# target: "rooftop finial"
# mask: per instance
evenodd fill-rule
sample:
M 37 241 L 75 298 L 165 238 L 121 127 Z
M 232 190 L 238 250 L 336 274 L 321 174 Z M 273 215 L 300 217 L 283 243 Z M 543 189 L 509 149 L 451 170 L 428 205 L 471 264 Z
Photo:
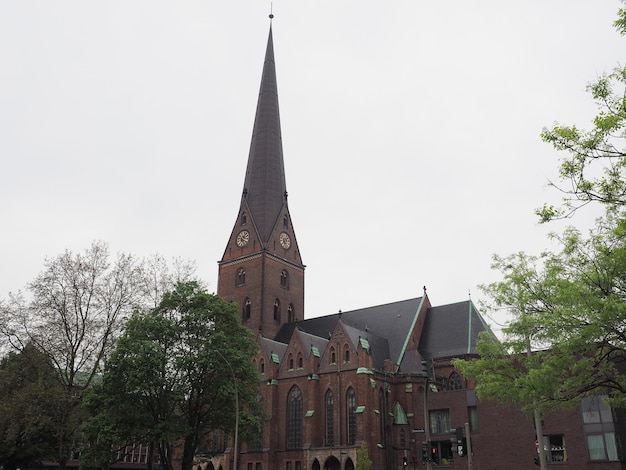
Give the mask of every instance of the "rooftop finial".
M 270 1 L 270 12 L 269 16 L 270 20 L 274 18 L 273 11 L 273 2 Z

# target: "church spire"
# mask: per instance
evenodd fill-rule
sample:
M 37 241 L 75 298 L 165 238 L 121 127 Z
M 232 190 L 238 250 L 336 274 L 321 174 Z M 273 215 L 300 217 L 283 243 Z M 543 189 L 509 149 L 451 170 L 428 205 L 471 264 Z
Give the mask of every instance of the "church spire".
M 284 168 L 280 120 L 273 44 L 272 29 L 271 24 L 269 33 L 262 76 L 245 178 L 242 199 L 242 203 L 246 202 L 260 238 L 260 242 L 264 245 L 268 243 L 274 226 L 286 202 L 287 194 Z

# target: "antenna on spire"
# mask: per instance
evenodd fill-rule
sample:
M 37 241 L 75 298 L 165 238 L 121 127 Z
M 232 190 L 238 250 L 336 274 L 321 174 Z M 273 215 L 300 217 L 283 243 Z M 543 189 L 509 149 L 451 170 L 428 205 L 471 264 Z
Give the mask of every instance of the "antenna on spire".
M 270 12 L 269 16 L 270 20 L 274 18 L 273 11 L 273 3 L 274 2 L 270 1 Z

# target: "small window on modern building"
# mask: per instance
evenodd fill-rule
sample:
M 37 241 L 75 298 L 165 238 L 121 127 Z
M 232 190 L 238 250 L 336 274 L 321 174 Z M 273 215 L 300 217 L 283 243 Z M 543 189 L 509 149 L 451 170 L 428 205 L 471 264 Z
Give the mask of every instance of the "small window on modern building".
M 443 410 L 434 410 L 429 412 L 430 424 L 430 432 L 433 434 L 439 434 L 448 433 L 451 428 L 450 421 L 450 413 L 448 409 Z
M 478 432 L 479 430 L 479 424 L 477 408 L 476 406 L 468 406 L 468 418 L 470 430 L 470 432 Z
M 567 456 L 566 452 L 564 436 L 562 435 L 545 435 L 544 438 L 544 448 L 546 452 L 546 458 L 548 462 L 563 462 L 567 461 Z
M 615 427 L 612 410 L 606 401 L 608 397 L 605 395 L 600 396 L 584 398 L 581 403 L 583 422 L 583 428 L 586 438 L 589 461 L 616 461 L 620 460 L 620 453 L 615 434 Z

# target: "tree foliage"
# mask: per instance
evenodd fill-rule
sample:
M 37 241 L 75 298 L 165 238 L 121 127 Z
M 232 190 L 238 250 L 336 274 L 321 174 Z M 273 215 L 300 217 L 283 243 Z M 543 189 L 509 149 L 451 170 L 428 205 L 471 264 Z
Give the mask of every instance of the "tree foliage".
M 62 469 L 74 450 L 75 434 L 82 418 L 82 395 L 102 370 L 102 364 L 121 332 L 125 321 L 136 308 L 146 308 L 155 305 L 155 297 L 171 286 L 174 279 L 186 278 L 193 273 L 193 265 L 176 260 L 171 270 L 163 259 L 156 255 L 147 260 L 139 259 L 133 255 L 119 253 L 112 260 L 105 242 L 95 242 L 82 253 L 66 252 L 45 261 L 45 268 L 27 287 L 27 293 L 9 294 L 8 300 L 0 303 L 0 334 L 6 338 L 5 344 L 20 352 L 28 343 L 36 347 L 51 363 L 64 390 L 64 397 L 56 402 L 58 417 L 56 421 L 58 439 L 56 460 Z
M 100 443 L 100 454 L 89 458 L 111 459 L 111 446 L 126 443 L 140 442 L 151 444 L 168 468 L 172 468 L 172 447 L 179 442 L 183 443 L 183 470 L 190 470 L 196 450 L 215 431 L 233 432 L 237 410 L 248 424 L 258 422 L 260 415 L 257 399 L 260 383 L 258 373 L 251 360 L 256 353 L 257 346 L 251 331 L 241 324 L 235 304 L 228 304 L 215 295 L 209 294 L 194 281 L 177 284 L 174 290 L 165 294 L 158 307 L 149 312 L 137 311 L 128 322 L 124 331 L 106 365 L 102 381 L 92 389 L 87 402 L 94 416 L 86 428 L 94 443 Z M 239 411 L 235 404 L 235 391 L 238 397 Z
M 373 465 L 373 463 L 369 456 L 367 445 L 365 440 L 357 451 L 356 462 L 356 470 L 370 470 Z
M 9 470 L 27 466 L 32 463 L 55 457 L 59 439 L 56 421 L 60 419 L 58 402 L 64 398 L 63 391 L 53 366 L 47 357 L 32 344 L 28 344 L 21 352 L 12 352 L 0 361 L 0 423 L 0 467 Z

